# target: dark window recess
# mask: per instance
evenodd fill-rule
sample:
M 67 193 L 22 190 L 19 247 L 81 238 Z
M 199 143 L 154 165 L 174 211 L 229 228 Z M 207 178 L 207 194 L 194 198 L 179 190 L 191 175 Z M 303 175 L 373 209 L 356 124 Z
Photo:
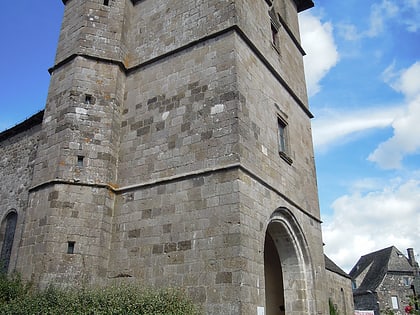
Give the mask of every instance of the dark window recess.
M 6 220 L 6 224 L 5 233 L 3 239 L 3 245 L 1 249 L 0 260 L 0 272 L 6 273 L 8 270 L 14 238 L 17 221 L 17 212 L 12 212 L 7 215 Z
M 93 95 L 86 94 L 85 97 L 85 103 L 88 104 L 92 104 L 93 99 L 92 96 Z
M 272 24 L 271 26 L 272 40 L 272 44 L 277 50 L 278 46 L 278 31 L 276 27 Z
M 77 166 L 79 167 L 83 167 L 84 165 L 84 156 L 78 156 L 77 159 Z
M 280 157 L 284 159 L 288 164 L 292 164 L 293 162 L 289 155 L 290 152 L 289 147 L 288 130 L 286 122 L 284 121 L 280 118 L 278 118 L 278 143 L 279 149 L 278 147 Z
M 104 0 L 103 4 L 106 6 L 109 6 L 109 0 Z
M 268 12 L 270 17 L 271 23 L 271 38 L 273 47 L 278 51 L 279 47 L 279 30 L 281 26 L 280 19 L 279 21 L 278 15 L 273 8 Z
M 75 242 L 73 241 L 68 241 L 67 255 L 68 254 L 74 254 L 75 244 Z
M 283 152 L 285 153 L 287 152 L 287 148 L 286 129 L 286 124 L 280 119 L 278 119 L 278 126 L 279 144 L 279 152 Z

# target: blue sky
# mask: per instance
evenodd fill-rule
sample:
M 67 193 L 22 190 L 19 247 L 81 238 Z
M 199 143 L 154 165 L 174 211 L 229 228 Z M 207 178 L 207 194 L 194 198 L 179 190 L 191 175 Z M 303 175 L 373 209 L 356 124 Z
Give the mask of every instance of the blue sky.
M 393 244 L 402 251 L 411 246 L 420 254 L 420 18 L 420 0 L 349 0 L 345 1 L 315 0 L 316 7 L 300 15 L 302 43 L 307 53 L 305 63 L 311 110 L 314 114 L 313 126 L 321 210 L 323 219 L 323 233 L 326 253 L 344 269 L 349 270 L 360 256 Z M 0 124 L 0 131 L 10 127 L 44 108 L 49 84 L 49 76 L 47 69 L 53 65 L 63 10 L 62 0 L 48 1 L 6 1 L 0 12 L 0 30 L 2 41 L 0 53 L 0 85 L 2 90 Z
M 313 127 L 321 210 L 323 218 L 323 233 L 326 253 L 344 269 L 348 271 L 360 256 L 375 250 L 394 245 L 402 251 L 412 246 L 418 254 L 420 250 L 420 21 L 420 0 L 359 0 L 337 1 L 315 0 L 316 7 L 301 14 L 300 19 L 303 46 L 306 51 L 305 66 L 311 108 L 315 116 Z

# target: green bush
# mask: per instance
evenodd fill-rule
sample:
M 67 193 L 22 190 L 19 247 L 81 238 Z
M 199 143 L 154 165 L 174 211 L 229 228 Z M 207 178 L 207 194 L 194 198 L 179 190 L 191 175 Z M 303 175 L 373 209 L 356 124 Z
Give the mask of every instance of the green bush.
M 339 315 L 339 313 L 335 305 L 334 305 L 332 300 L 330 298 L 329 301 L 329 311 L 330 315 Z
M 5 297 L 0 302 L 0 314 L 11 315 L 36 315 L 40 314 L 45 315 L 87 315 L 130 314 L 159 315 L 196 315 L 200 314 L 197 307 L 187 298 L 182 290 L 178 289 L 149 289 L 145 290 L 133 285 L 124 285 L 99 288 L 59 289 L 51 286 L 45 290 L 36 292 L 29 291 L 26 285 L 19 278 L 13 282 L 9 293 L 6 287 L 10 280 L 1 278 L 0 289 L 6 291 Z
M 25 296 L 29 293 L 31 287 L 30 284 L 25 283 L 21 278 L 19 274 L 15 273 L 9 276 L 1 271 L 0 276 L 0 304 L 7 303 L 18 298 L 21 298 Z

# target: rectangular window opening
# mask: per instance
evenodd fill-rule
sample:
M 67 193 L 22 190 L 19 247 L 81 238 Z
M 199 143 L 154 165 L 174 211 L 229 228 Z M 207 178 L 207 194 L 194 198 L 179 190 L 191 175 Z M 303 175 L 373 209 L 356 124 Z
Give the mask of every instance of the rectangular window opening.
M 392 308 L 395 309 L 399 309 L 398 300 L 397 296 L 391 296 Z
M 84 156 L 78 156 L 77 159 L 77 166 L 79 167 L 83 167 L 84 165 Z
M 75 244 L 75 242 L 73 241 L 68 241 L 67 255 L 68 254 L 74 254 Z
M 86 94 L 85 97 L 85 103 L 88 104 L 92 104 L 92 95 Z
M 287 151 L 287 147 L 286 130 L 286 126 L 285 122 L 278 118 L 278 127 L 279 145 L 279 152 L 283 152 L 286 153 Z
M 288 164 L 292 164 L 293 162 L 289 155 L 290 152 L 289 147 L 288 130 L 287 125 L 285 121 L 279 117 L 278 118 L 277 122 L 278 126 L 278 148 L 280 157 L 285 160 Z
M 106 6 L 109 6 L 109 0 L 104 0 L 103 4 Z

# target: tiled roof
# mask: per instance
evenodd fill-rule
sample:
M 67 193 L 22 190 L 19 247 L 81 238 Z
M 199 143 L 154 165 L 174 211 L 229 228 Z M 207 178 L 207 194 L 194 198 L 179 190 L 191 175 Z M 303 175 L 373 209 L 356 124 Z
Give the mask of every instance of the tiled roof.
M 325 264 L 325 268 L 330 271 L 347 278 L 351 278 L 349 275 L 333 262 L 330 258 L 325 255 L 324 256 Z
M 412 272 L 412 268 L 407 259 L 396 247 L 392 246 L 368 254 L 361 257 L 354 267 L 352 269 L 349 274 L 352 279 L 355 279 L 364 272 L 366 273 L 359 286 L 354 292 L 368 290 L 375 291 L 379 286 L 385 275 L 389 272 L 395 272 L 411 274 Z

